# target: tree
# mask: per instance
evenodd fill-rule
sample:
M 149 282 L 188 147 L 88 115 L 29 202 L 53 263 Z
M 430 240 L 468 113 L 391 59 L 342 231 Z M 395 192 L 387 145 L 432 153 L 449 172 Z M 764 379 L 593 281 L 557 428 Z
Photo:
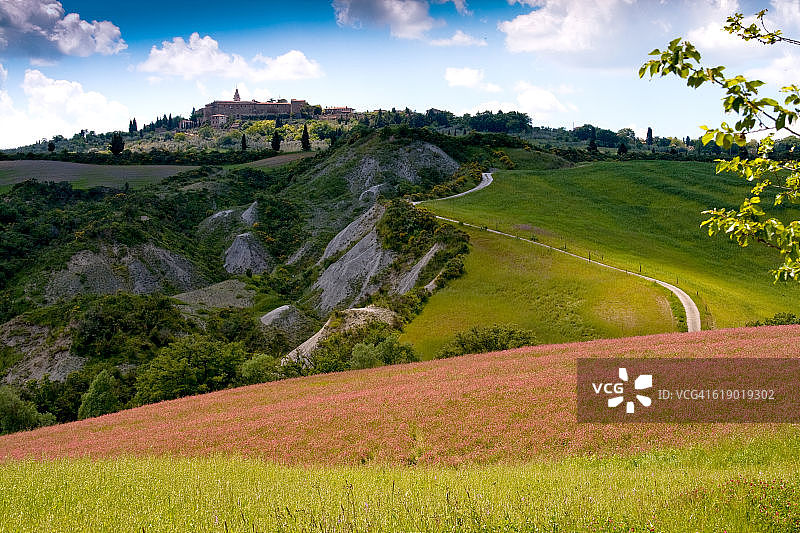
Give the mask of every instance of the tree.
M 737 174 L 753 184 L 750 192 L 737 209 L 712 208 L 703 212 L 708 218 L 700 224 L 707 229 L 709 235 L 726 234 L 743 247 L 755 242 L 773 248 L 783 261 L 773 272 L 777 280 L 800 280 L 800 220 L 781 220 L 786 205 L 800 203 L 800 161 L 778 161 L 773 158 L 776 134 L 787 133 L 797 136 L 800 131 L 795 125 L 800 117 L 800 88 L 796 85 L 785 86 L 780 91 L 785 94 L 781 101 L 777 98 L 762 97 L 758 92 L 765 83 L 759 80 L 749 80 L 742 75 L 727 77 L 724 66 L 708 67 L 701 64 L 701 55 L 692 43 L 678 38 L 670 42 L 665 50 L 655 49 L 650 55 L 655 56 L 640 68 L 639 75 L 652 77 L 674 75 L 686 80 L 686 85 L 694 89 L 708 83 L 719 88 L 725 93 L 722 102 L 724 112 L 738 115 L 737 123 L 731 125 L 724 121 L 718 128 L 701 127 L 706 131 L 701 139 L 704 144 L 713 143 L 712 148 L 729 150 L 733 145 L 746 146 L 747 135 L 758 132 L 767 134 L 759 145 L 757 158 L 745 159 L 737 156 L 728 161 L 718 160 L 716 169 L 717 173 L 729 172 Z M 763 10 L 755 15 L 755 22 L 747 26 L 743 25 L 743 15 L 737 12 L 727 18 L 725 30 L 747 41 L 753 40 L 766 45 L 784 44 L 800 45 L 800 41 L 783 36 L 780 30 L 769 30 L 764 20 L 767 10 Z M 775 195 L 771 205 L 762 201 L 762 195 Z
M 591 127 L 590 139 L 589 140 L 588 147 L 588 151 L 593 152 L 598 152 L 598 148 L 596 142 L 596 129 L 593 127 Z
M 236 380 L 237 370 L 244 361 L 246 355 L 240 342 L 227 344 L 198 335 L 190 335 L 181 338 L 161 350 L 158 356 L 148 363 L 138 376 L 136 384 L 137 392 L 133 402 L 137 404 L 144 404 L 222 389 L 234 384 Z
M 648 126 L 646 137 L 646 145 L 651 146 L 653 143 L 653 135 L 652 128 Z
M 304 124 L 303 132 L 301 138 L 301 145 L 303 150 L 308 152 L 311 148 L 310 140 L 308 131 L 307 126 L 308 125 Z
M 47 148 L 50 153 L 54 152 L 56 147 L 54 142 L 52 140 L 48 142 Z
M 118 132 L 113 133 L 111 142 L 110 146 L 110 150 L 115 156 L 121 154 L 124 149 L 124 141 L 121 134 Z
M 623 155 L 627 154 L 628 150 L 627 145 L 623 142 L 621 143 L 620 143 L 617 150 L 617 154 L 619 155 Z
M 271 148 L 275 151 L 279 151 L 280 149 L 281 143 L 281 139 L 280 135 L 277 130 L 275 130 L 272 137 L 271 144 Z
M 242 134 L 241 141 L 241 151 L 247 151 L 247 142 L 246 135 L 244 134 Z
M 6 386 L 0 386 L 0 434 L 10 433 L 25 430 L 32 429 L 41 426 L 54 424 L 56 420 L 54 416 L 50 413 L 40 414 L 32 403 L 21 400 L 14 390 Z
M 117 380 L 109 370 L 102 370 L 94 379 L 91 383 L 88 390 L 82 397 L 82 402 L 78 411 L 78 419 L 82 419 L 100 416 L 106 414 L 115 412 L 123 408 L 118 396 L 119 384 Z

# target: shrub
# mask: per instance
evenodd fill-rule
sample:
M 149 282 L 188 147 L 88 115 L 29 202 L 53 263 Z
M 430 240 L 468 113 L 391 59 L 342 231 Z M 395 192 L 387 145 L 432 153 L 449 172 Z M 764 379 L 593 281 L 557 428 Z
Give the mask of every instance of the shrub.
M 748 322 L 745 327 L 765 326 L 784 325 L 793 325 L 800 324 L 800 317 L 799 317 L 792 313 L 783 312 L 775 314 L 772 318 L 767 318 L 762 321 Z
M 446 358 L 473 353 L 479 353 L 503 350 L 529 345 L 539 344 L 533 332 L 510 325 L 495 325 L 489 326 L 475 326 L 465 331 L 457 333 L 454 339 L 444 346 L 437 354 L 436 358 Z
M 241 384 L 248 385 L 268 382 L 278 380 L 284 378 L 280 365 L 280 361 L 274 357 L 267 354 L 255 354 L 252 358 L 245 361 L 239 366 L 239 380 Z
M 137 380 L 134 403 L 138 405 L 223 389 L 234 384 L 238 368 L 245 359 L 246 355 L 241 343 L 225 343 L 211 340 L 206 337 L 198 335 L 189 335 L 178 340 L 161 350 L 158 356 L 147 364 Z
M 19 397 L 10 387 L 2 386 L 0 389 L 0 434 L 3 434 L 32 429 L 42 426 L 55 424 L 55 418 L 51 413 L 40 414 L 32 403 L 23 401 Z
M 91 383 L 88 390 L 82 397 L 82 402 L 78 411 L 78 420 L 82 419 L 94 417 L 118 411 L 123 407 L 119 399 L 119 383 L 112 373 L 108 370 L 102 370 L 94 379 Z
M 355 369 L 375 368 L 384 364 L 378 347 L 372 344 L 358 343 L 353 346 L 350 362 L 350 368 Z

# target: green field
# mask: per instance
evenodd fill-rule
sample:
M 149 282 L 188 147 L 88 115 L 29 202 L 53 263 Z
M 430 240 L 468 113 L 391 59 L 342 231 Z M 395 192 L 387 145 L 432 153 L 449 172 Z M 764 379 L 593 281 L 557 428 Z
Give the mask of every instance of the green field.
M 478 324 L 514 324 L 532 330 L 542 343 L 552 343 L 649 334 L 676 331 L 676 325 L 671 313 L 666 290 L 657 285 L 531 244 L 474 229 L 464 228 L 470 235 L 472 248 L 465 261 L 466 273 L 433 295 L 419 316 L 406 327 L 401 339 L 412 344 L 423 359 L 430 359 L 456 333 Z
M 160 182 L 164 178 L 198 167 L 174 165 L 97 165 L 56 161 L 20 160 L 13 161 L 0 161 L 0 192 L 10 189 L 12 185 L 29 179 L 35 179 L 39 181 L 67 181 L 77 188 L 88 188 L 98 186 L 102 186 L 122 188 L 127 183 L 132 187 L 140 187 L 147 184 Z
M 192 459 L 159 457 L 102 461 L 74 460 L 8 462 L 0 466 L 0 530 L 20 532 L 91 531 L 95 532 L 146 531 L 246 532 L 257 531 L 408 531 L 431 532 L 460 531 L 601 531 L 605 532 L 772 531 L 797 531 L 800 526 L 800 442 L 797 437 L 766 438 L 753 442 L 728 441 L 713 449 L 669 450 L 611 458 L 566 458 L 558 461 L 505 465 L 472 466 L 458 469 L 369 465 L 357 467 L 282 466 L 253 459 L 218 456 Z
M 748 189 L 738 177 L 730 175 L 715 175 L 713 164 L 687 162 L 644 161 L 593 163 L 566 169 L 546 171 L 499 171 L 494 174 L 495 182 L 485 190 L 453 200 L 423 204 L 438 214 L 529 238 L 535 235 L 540 241 L 583 255 L 590 254 L 611 264 L 646 274 L 678 285 L 693 297 L 701 310 L 704 328 L 737 326 L 784 311 L 797 312 L 800 289 L 797 284 L 775 284 L 769 271 L 777 266 L 780 258 L 765 247 L 753 246 L 743 249 L 723 237 L 711 238 L 699 227 L 704 208 L 736 206 Z M 796 218 L 799 213 L 786 211 L 786 216 Z

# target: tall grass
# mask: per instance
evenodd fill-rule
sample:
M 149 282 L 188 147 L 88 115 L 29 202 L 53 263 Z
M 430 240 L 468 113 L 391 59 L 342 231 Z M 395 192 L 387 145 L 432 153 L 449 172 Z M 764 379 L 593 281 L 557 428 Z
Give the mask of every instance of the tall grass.
M 8 462 L 0 466 L 0 530 L 20 532 L 61 531 L 221 531 L 409 531 L 432 532 L 457 531 L 737 531 L 796 531 L 800 524 L 800 457 L 797 440 L 763 440 L 747 442 L 732 441 L 713 449 L 668 450 L 624 458 L 566 458 L 560 461 L 505 465 L 475 466 L 459 469 L 374 466 L 352 467 L 288 467 L 250 459 L 225 457 L 120 459 L 111 461 L 72 460 Z

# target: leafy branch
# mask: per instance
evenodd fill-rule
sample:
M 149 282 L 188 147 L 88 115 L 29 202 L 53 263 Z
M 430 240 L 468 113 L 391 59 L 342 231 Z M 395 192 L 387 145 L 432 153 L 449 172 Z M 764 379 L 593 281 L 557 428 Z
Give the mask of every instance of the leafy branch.
M 753 159 L 734 157 L 731 161 L 717 160 L 716 173 L 729 172 L 737 174 L 753 184 L 748 197 L 744 199 L 738 209 L 713 208 L 702 212 L 709 217 L 701 223 L 711 236 L 719 233 L 727 235 L 743 247 L 755 242 L 765 245 L 779 252 L 782 262 L 773 272 L 777 280 L 800 279 L 800 220 L 785 222 L 767 213 L 761 198 L 768 189 L 777 192 L 772 203 L 773 210 L 786 205 L 800 203 L 800 163 L 795 161 L 779 162 L 770 158 L 775 143 L 774 136 L 779 133 L 798 134 L 797 122 L 800 117 L 800 92 L 796 84 L 780 88 L 782 100 L 760 96 L 759 89 L 766 84 L 759 80 L 749 80 L 741 75 L 726 77 L 725 66 L 707 67 L 702 65 L 700 52 L 689 42 L 679 38 L 670 42 L 665 50 L 654 49 L 649 55 L 655 57 L 640 67 L 639 76 L 661 77 L 673 75 L 686 80 L 687 87 L 697 88 L 705 84 L 711 84 L 723 90 L 722 104 L 724 112 L 738 115 L 733 126 L 724 121 L 718 128 L 701 127 L 705 132 L 701 139 L 704 144 L 712 142 L 725 149 L 746 144 L 748 134 L 767 132 L 767 136 L 759 143 L 758 156 Z M 728 17 L 725 30 L 747 41 L 754 40 L 769 45 L 780 43 L 800 45 L 800 41 L 783 36 L 780 30 L 769 30 L 763 20 L 767 10 L 756 13 L 756 20 L 748 26 L 744 25 L 741 12 Z

